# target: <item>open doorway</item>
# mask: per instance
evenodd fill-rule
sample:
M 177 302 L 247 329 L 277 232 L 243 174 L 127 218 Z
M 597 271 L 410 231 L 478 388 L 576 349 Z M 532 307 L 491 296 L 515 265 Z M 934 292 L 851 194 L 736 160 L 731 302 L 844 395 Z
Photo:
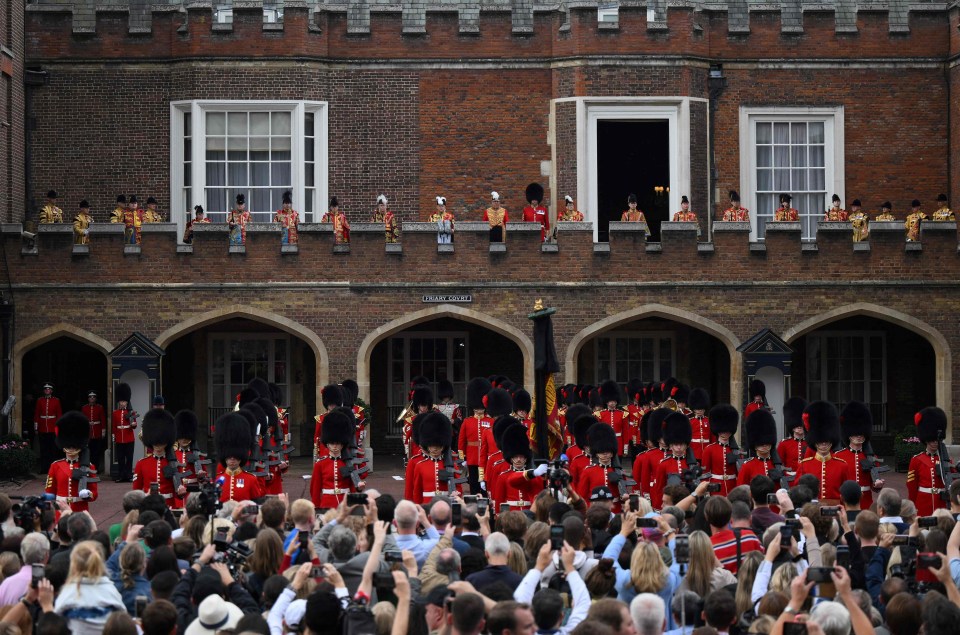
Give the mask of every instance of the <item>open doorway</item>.
M 597 121 L 597 162 L 598 240 L 608 241 L 608 222 L 619 221 L 622 213 L 627 207 L 627 198 L 630 193 L 637 194 L 638 208 L 644 212 L 651 234 L 650 241 L 660 241 L 660 222 L 668 220 L 671 212 L 669 205 L 670 165 L 669 120 L 608 120 L 602 119 Z

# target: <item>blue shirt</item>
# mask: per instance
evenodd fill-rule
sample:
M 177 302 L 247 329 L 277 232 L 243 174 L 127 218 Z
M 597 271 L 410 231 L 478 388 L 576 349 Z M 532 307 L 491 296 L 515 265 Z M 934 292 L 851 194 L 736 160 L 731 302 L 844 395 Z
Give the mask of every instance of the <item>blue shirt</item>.
M 425 561 L 433 547 L 439 539 L 439 534 L 435 528 L 431 526 L 426 529 L 426 538 L 421 538 L 415 534 L 406 534 L 408 535 L 394 534 L 398 548 L 402 551 L 407 550 L 412 552 L 416 559 L 418 567 L 422 568 Z

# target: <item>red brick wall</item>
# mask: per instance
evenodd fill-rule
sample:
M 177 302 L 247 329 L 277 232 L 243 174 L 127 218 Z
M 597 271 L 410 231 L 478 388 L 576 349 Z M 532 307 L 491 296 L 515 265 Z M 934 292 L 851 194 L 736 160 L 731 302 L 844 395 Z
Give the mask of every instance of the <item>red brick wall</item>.
M 22 220 L 25 207 L 24 192 L 25 107 L 24 78 L 24 4 L 20 2 L 9 2 L 0 7 L 0 42 L 9 52 L 0 52 L 0 123 L 0 178 L 0 218 L 5 222 L 16 222 Z

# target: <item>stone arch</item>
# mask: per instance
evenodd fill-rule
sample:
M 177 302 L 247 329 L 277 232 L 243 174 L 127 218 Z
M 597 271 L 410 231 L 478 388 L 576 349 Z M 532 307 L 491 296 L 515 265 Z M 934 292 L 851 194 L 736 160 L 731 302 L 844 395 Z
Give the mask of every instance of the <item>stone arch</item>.
M 598 334 L 634 320 L 653 317 L 663 318 L 682 323 L 714 336 L 726 346 L 730 360 L 730 394 L 733 401 L 743 392 L 742 375 L 742 357 L 737 351 L 740 341 L 730 329 L 714 321 L 687 310 L 654 303 L 639 306 L 607 317 L 590 325 L 579 332 L 571 339 L 566 350 L 564 361 L 565 381 L 575 383 L 577 375 L 577 360 L 580 350 L 587 341 Z
M 919 335 L 926 339 L 933 349 L 935 356 L 935 383 L 936 405 L 944 410 L 949 422 L 952 417 L 951 383 L 952 379 L 952 355 L 948 341 L 937 329 L 913 316 L 899 311 L 871 303 L 859 302 L 838 307 L 807 319 L 786 330 L 782 338 L 789 343 L 824 325 L 846 318 L 862 315 L 871 317 L 894 324 Z M 952 440 L 953 430 L 952 426 L 947 427 L 948 440 Z
M 475 310 L 451 304 L 440 304 L 404 315 L 387 323 L 368 333 L 359 346 L 357 356 L 357 380 L 361 398 L 369 402 L 370 396 L 370 361 L 374 348 L 380 341 L 413 325 L 428 321 L 447 317 L 461 320 L 489 328 L 496 331 L 516 344 L 520 349 L 523 356 L 524 374 L 523 383 L 531 388 L 534 384 L 534 349 L 532 340 L 524 333 L 515 327 L 499 319 Z
M 159 347 L 164 348 L 175 340 L 193 331 L 214 323 L 236 318 L 243 318 L 273 326 L 280 330 L 291 334 L 307 342 L 315 356 L 317 384 L 315 388 L 317 404 L 321 401 L 320 390 L 329 380 L 329 358 L 325 344 L 314 331 L 293 320 L 273 312 L 241 304 L 233 304 L 196 315 L 167 329 L 158 335 L 154 341 Z
M 12 422 L 18 422 L 22 419 L 20 410 L 23 399 L 21 381 L 23 370 L 22 366 L 24 355 L 31 350 L 45 343 L 60 337 L 67 337 L 87 345 L 103 353 L 106 361 L 106 371 L 109 377 L 110 366 L 109 353 L 115 347 L 109 341 L 95 334 L 71 324 L 61 322 L 21 338 L 15 343 L 12 350 L 13 366 L 11 373 L 10 388 L 16 399 L 16 404 L 8 420 Z

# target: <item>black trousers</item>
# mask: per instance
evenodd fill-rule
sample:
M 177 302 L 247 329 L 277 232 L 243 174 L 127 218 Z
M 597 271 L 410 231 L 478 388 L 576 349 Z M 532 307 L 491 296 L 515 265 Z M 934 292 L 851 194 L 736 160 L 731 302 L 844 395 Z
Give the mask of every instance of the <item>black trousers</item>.
M 480 487 L 479 478 L 479 466 L 468 465 L 468 482 L 470 489 L 470 493 L 474 495 L 480 495 L 483 493 Z
M 40 433 L 38 437 L 40 468 L 40 474 L 47 474 L 51 463 L 57 459 L 58 449 L 56 445 L 56 435 L 53 433 Z
M 103 462 L 106 443 L 106 439 L 91 439 L 89 442 L 90 460 L 96 468 L 98 475 L 110 474 L 109 466 L 105 466 Z
M 131 480 L 133 476 L 132 473 L 133 454 L 135 443 L 119 443 L 115 444 L 115 448 L 117 457 L 119 480 Z

